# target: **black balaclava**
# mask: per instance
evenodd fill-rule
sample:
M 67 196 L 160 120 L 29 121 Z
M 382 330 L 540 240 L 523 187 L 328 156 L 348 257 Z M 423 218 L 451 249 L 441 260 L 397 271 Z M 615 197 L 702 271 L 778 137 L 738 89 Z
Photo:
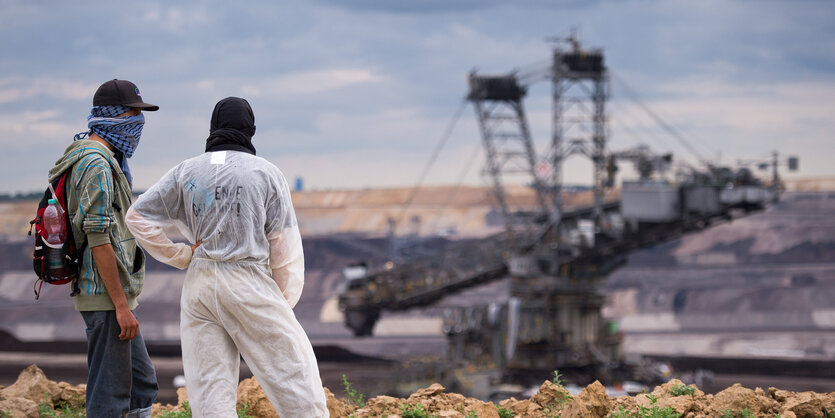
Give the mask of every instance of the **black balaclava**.
M 245 152 L 255 155 L 256 151 L 251 141 L 256 129 L 253 112 L 249 104 L 245 99 L 234 97 L 227 97 L 216 104 L 211 119 L 210 134 L 206 142 L 205 152 L 228 150 Z

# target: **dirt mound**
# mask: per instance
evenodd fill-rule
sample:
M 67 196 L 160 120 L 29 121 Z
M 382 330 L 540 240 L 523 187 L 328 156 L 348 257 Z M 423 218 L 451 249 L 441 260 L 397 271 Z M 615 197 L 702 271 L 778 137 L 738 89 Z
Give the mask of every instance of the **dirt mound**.
M 497 405 L 483 402 L 456 394 L 446 394 L 440 385 L 434 384 L 413 394 L 407 400 L 383 396 L 371 399 L 361 408 L 344 400 L 328 400 L 332 416 L 376 417 L 427 416 L 468 418 L 472 416 L 479 417 L 505 417 L 512 416 L 523 418 L 575 417 L 580 418 L 605 417 L 680 417 L 685 418 L 708 417 L 830 417 L 835 418 L 835 392 L 828 394 L 809 392 L 797 393 L 770 388 L 767 393 L 759 388 L 752 390 L 737 384 L 714 395 L 706 395 L 693 385 L 688 386 L 675 379 L 655 388 L 652 393 L 633 396 L 612 397 L 608 396 L 603 385 L 596 381 L 582 390 L 576 397 L 572 397 L 561 385 L 546 381 L 530 399 L 520 400 L 513 398 L 502 401 Z M 418 403 L 426 414 L 420 415 L 412 413 Z M 331 408 L 332 404 L 341 406 L 339 410 Z
M 377 396 L 360 405 L 343 398 L 338 398 L 326 387 L 327 405 L 332 417 L 384 417 L 493 418 L 516 417 L 523 418 L 576 417 L 581 418 L 604 417 L 624 418 L 631 417 L 730 417 L 835 418 L 835 393 L 793 392 L 772 388 L 765 391 L 759 388 L 752 389 L 736 384 L 714 395 L 705 394 L 693 385 L 688 386 L 674 379 L 649 392 L 633 396 L 609 397 L 602 383 L 594 382 L 574 397 L 561 385 L 548 381 L 544 382 L 535 394 L 528 399 L 519 400 L 512 398 L 501 401 L 498 405 L 453 393 L 446 393 L 444 387 L 436 383 L 419 390 L 406 398 Z M 65 382 L 51 382 L 35 364 L 23 370 L 14 385 L 0 389 L 0 416 L 13 418 L 42 416 L 42 410 L 79 409 L 84 405 L 85 385 L 72 386 Z M 278 417 L 255 378 L 242 380 L 238 388 L 238 408 L 246 404 L 248 417 Z M 187 392 L 182 387 L 178 392 L 178 405 L 154 405 L 153 416 L 187 411 Z
M 51 409 L 60 408 L 81 408 L 84 404 L 86 385 L 73 386 L 65 382 L 55 382 L 48 379 L 40 368 L 32 364 L 21 372 L 14 384 L 0 390 L 0 416 L 12 418 L 25 417 L 40 417 L 40 406 L 44 405 Z

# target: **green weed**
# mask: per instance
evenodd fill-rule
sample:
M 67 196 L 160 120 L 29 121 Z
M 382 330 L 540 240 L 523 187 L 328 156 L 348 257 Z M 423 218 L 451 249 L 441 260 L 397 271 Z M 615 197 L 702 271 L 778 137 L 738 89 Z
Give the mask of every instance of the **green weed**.
M 161 412 L 160 418 L 192 418 L 193 414 L 188 401 L 185 401 L 181 404 L 184 410 L 177 412 L 167 411 Z M 241 406 L 236 409 L 237 417 L 240 418 L 252 418 L 250 414 L 249 405 L 244 402 Z
M 547 418 L 560 418 L 560 409 L 555 406 L 545 406 L 542 410 L 546 417 Z
M 182 404 L 184 411 L 177 412 L 165 411 L 161 413 L 161 418 L 192 418 L 192 412 L 188 401 L 184 401 Z
M 40 418 L 84 418 L 86 414 L 84 408 L 78 407 L 73 407 L 67 404 L 63 404 L 54 409 L 46 403 L 38 404 Z M 10 411 L 2 415 L 5 416 L 11 417 Z
M 365 395 L 355 390 L 352 385 L 348 380 L 344 373 L 342 376 L 342 384 L 344 388 L 344 391 L 349 401 L 360 408 L 364 407 L 366 403 L 365 399 Z
M 249 405 L 246 403 L 242 403 L 240 407 L 236 410 L 238 418 L 252 418 L 248 415 L 249 411 Z
M 670 390 L 670 394 L 674 396 L 694 395 L 696 389 L 695 386 L 691 386 L 680 384 L 674 387 Z
M 418 403 L 414 405 L 406 404 L 402 405 L 401 412 L 401 418 L 437 418 L 439 415 L 435 414 L 430 415 L 424 408 L 422 404 Z
M 560 374 L 558 370 L 554 370 L 554 377 L 552 378 L 552 382 L 557 385 L 561 387 L 564 387 L 566 382 L 563 375 Z
M 48 405 L 44 403 L 42 403 L 38 405 L 39 411 L 39 416 L 42 418 L 49 418 L 58 417 L 57 413 L 53 409 L 53 408 Z
M 609 415 L 609 418 L 629 418 L 633 416 L 633 415 L 634 414 L 627 410 L 624 406 L 620 406 L 618 410 Z
M 39 416 L 45 418 L 85 418 L 86 413 L 85 412 L 83 401 L 74 400 L 72 403 L 60 401 L 53 406 L 50 395 L 46 393 L 44 395 L 44 401 L 38 405 L 39 412 Z M 11 411 L 8 411 L 2 414 L 2 417 L 11 416 Z
M 613 418 L 678 418 L 682 416 L 671 407 L 661 408 L 656 405 L 657 397 L 651 395 L 646 395 L 650 401 L 650 407 L 645 407 L 641 405 L 637 405 L 638 411 L 636 412 L 631 412 L 627 410 L 622 406 L 608 417 Z
M 475 412 L 476 411 L 470 411 L 467 413 L 465 413 L 465 410 L 463 405 L 461 406 L 459 406 L 458 410 L 464 417 L 465 418 L 478 418 L 478 417 Z
M 637 417 L 646 418 L 678 418 L 682 415 L 678 413 L 671 407 L 667 407 L 662 409 L 655 405 L 650 408 L 644 407 L 640 405 L 638 407 L 638 413 Z
M 733 410 L 727 409 L 722 412 L 721 418 L 754 418 L 754 413 L 747 408 L 740 410 Z
M 512 411 L 504 408 L 500 406 L 497 406 L 497 410 L 499 417 L 500 418 L 511 418 L 515 417 L 516 414 Z

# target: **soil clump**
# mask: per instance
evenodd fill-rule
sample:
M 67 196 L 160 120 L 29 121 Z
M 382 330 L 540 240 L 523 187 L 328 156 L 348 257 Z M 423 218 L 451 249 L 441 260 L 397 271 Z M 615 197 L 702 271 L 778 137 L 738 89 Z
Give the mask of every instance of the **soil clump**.
M 607 394 L 604 386 L 596 381 L 573 397 L 562 385 L 549 381 L 543 382 L 536 393 L 528 399 L 509 398 L 496 404 L 445 391 L 437 382 L 404 398 L 377 395 L 365 402 L 339 397 L 326 388 L 327 404 L 331 417 L 375 417 L 502 418 L 507 417 L 530 418 L 569 417 L 585 418 L 668 417 L 694 418 L 701 417 L 835 418 L 835 393 L 794 392 L 772 388 L 748 388 L 736 384 L 714 395 L 706 394 L 693 385 L 686 385 L 675 378 L 654 388 L 652 392 L 629 396 L 612 397 Z M 56 410 L 80 410 L 84 405 L 85 386 L 52 381 L 34 364 L 22 371 L 14 384 L 0 389 L 0 416 L 12 418 L 34 418 L 53 413 L 47 416 L 62 416 Z M 242 380 L 237 391 L 239 410 L 245 410 L 248 417 L 271 418 L 278 417 L 255 378 Z M 191 415 L 173 415 L 188 412 L 186 388 L 179 388 L 177 405 L 154 404 L 153 417 Z

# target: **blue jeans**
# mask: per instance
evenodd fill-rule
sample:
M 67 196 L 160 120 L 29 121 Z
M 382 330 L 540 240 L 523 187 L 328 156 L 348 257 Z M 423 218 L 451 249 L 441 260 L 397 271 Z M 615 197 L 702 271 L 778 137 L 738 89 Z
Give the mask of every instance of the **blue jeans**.
M 94 418 L 127 417 L 150 417 L 151 407 L 156 399 L 158 388 L 155 372 L 140 332 L 134 339 L 127 341 L 119 340 L 120 328 L 116 319 L 115 311 L 82 311 L 81 314 L 85 322 L 88 345 L 88 375 L 86 393 L 86 409 L 87 417 Z

